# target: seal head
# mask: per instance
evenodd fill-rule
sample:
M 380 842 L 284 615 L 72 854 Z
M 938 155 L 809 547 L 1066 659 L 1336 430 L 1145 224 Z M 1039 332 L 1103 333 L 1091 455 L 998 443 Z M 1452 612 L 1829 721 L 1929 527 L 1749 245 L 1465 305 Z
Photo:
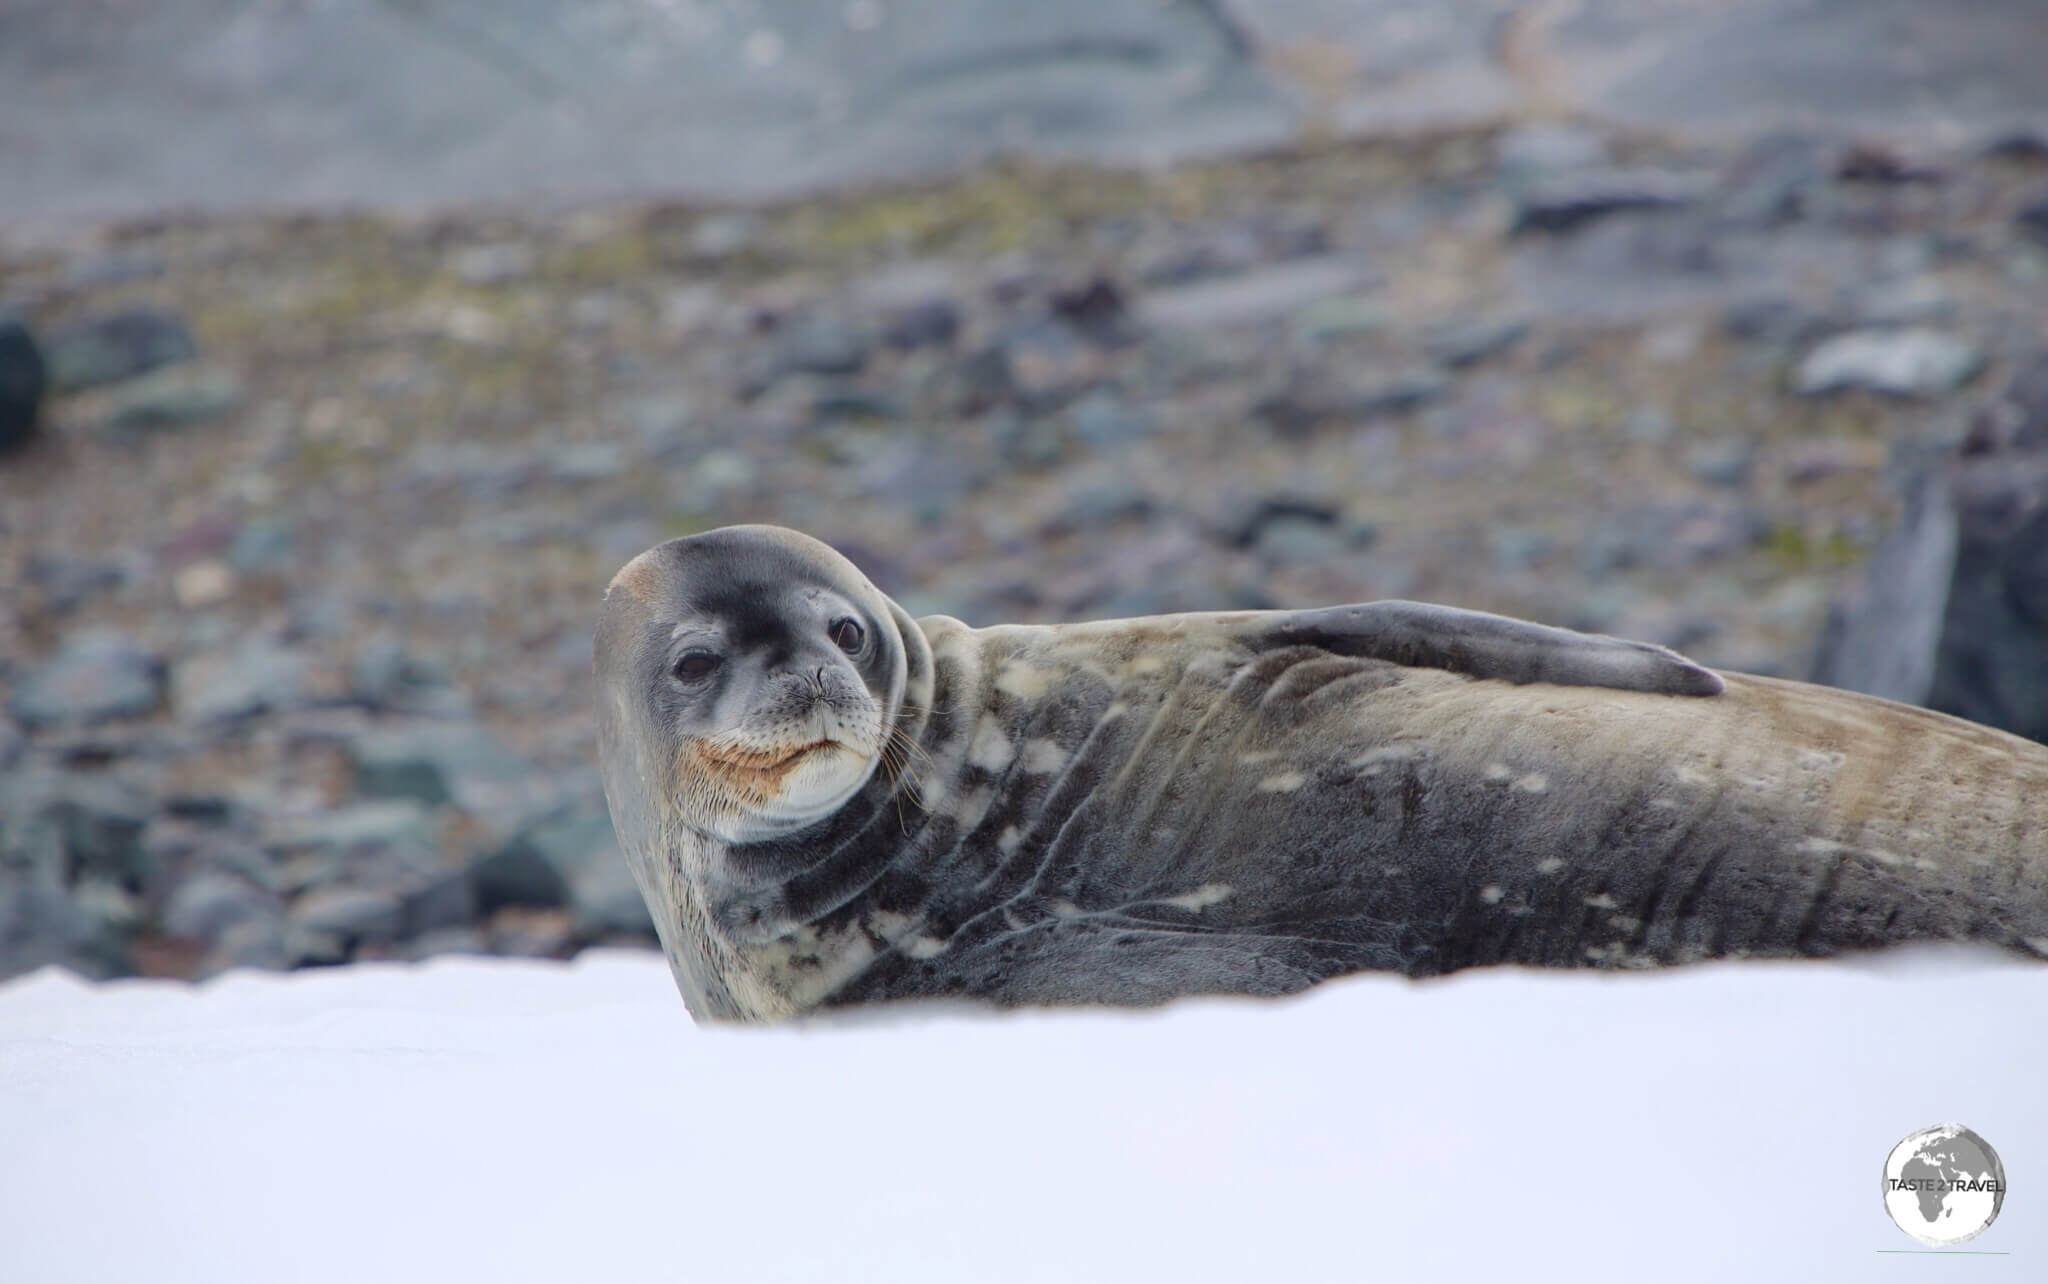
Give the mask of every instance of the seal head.
M 645 551 L 620 570 L 607 589 L 595 645 L 599 750 L 607 798 L 622 847 L 648 904 L 663 907 L 656 925 L 686 1000 L 698 1015 L 731 1015 L 736 1002 L 721 979 L 735 972 L 724 934 L 711 928 L 724 909 L 704 903 L 707 886 L 747 891 L 748 873 L 721 863 L 729 849 L 762 850 L 841 811 L 882 768 L 906 684 L 905 616 L 836 550 L 797 532 L 766 526 L 736 526 L 670 541 Z
M 875 772 L 905 682 L 905 655 L 892 604 L 834 549 L 797 533 L 772 527 L 739 526 L 670 541 L 641 554 L 620 571 L 607 590 L 596 651 L 601 700 L 600 746 L 607 774 L 625 771 L 648 786 L 663 825 L 679 825 L 725 843 L 758 842 L 814 823 L 838 810 Z

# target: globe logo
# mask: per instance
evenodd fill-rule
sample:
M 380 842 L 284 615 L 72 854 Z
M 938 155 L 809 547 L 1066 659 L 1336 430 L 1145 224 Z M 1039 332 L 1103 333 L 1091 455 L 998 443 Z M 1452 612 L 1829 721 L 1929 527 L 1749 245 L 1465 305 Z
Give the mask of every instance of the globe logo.
M 2006 1186 L 2004 1170 L 1996 1151 L 1980 1136 L 1962 1124 L 1949 1123 L 1921 1129 L 1901 1140 L 1889 1153 L 1883 1169 L 1883 1200 L 1887 1213 L 1900 1229 L 1922 1243 L 1939 1248 L 1960 1244 L 1987 1229 L 1999 1214 Z

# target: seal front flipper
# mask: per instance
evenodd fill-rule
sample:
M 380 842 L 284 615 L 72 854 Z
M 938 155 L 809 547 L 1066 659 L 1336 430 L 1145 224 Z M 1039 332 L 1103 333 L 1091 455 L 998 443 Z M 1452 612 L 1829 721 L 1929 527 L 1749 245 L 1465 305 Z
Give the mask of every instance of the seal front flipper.
M 1694 696 L 1718 696 L 1724 685 L 1715 673 L 1662 646 L 1543 625 L 1496 614 L 1402 600 L 1387 600 L 1355 605 L 1270 613 L 1251 627 L 1270 645 L 1310 645 L 1338 654 L 1525 684 L 1539 682 Z

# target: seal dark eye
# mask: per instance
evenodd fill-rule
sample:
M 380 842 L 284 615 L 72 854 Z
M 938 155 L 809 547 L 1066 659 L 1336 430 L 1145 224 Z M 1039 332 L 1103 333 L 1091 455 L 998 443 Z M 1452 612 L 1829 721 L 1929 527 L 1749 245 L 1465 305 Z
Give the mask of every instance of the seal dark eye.
M 859 652 L 864 640 L 864 632 L 860 624 L 849 616 L 833 622 L 829 629 L 829 635 L 834 643 L 844 652 L 850 655 Z
M 707 677 L 721 665 L 721 657 L 709 651 L 693 650 L 685 653 L 675 661 L 672 670 L 673 676 L 686 681 L 698 681 Z

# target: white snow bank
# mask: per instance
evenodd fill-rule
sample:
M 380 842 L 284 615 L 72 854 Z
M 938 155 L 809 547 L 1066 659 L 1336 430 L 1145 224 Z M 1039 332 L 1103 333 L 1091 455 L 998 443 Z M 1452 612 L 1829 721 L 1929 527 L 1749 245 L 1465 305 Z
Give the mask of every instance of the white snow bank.
M 1516 1280 L 1830 1280 L 2048 1279 L 2048 969 L 1969 956 L 1924 954 L 1884 965 L 1731 963 L 1645 976 L 1480 971 L 1421 985 L 1374 975 L 1331 984 L 1293 1001 L 1192 1001 L 1155 1013 L 889 1014 L 825 1028 L 761 1031 L 693 1028 L 657 957 L 599 952 L 568 966 L 468 958 L 273 976 L 235 973 L 199 989 L 146 981 L 91 987 L 52 970 L 0 987 L 0 1278 L 10 1284 L 471 1281 Z M 1964 1122 L 2001 1150 L 2011 1183 L 2000 1221 L 1966 1248 L 2005 1253 L 1947 1265 L 1878 1251 L 1917 1248 L 1885 1218 L 1878 1181 L 1887 1150 L 1914 1128 Z

